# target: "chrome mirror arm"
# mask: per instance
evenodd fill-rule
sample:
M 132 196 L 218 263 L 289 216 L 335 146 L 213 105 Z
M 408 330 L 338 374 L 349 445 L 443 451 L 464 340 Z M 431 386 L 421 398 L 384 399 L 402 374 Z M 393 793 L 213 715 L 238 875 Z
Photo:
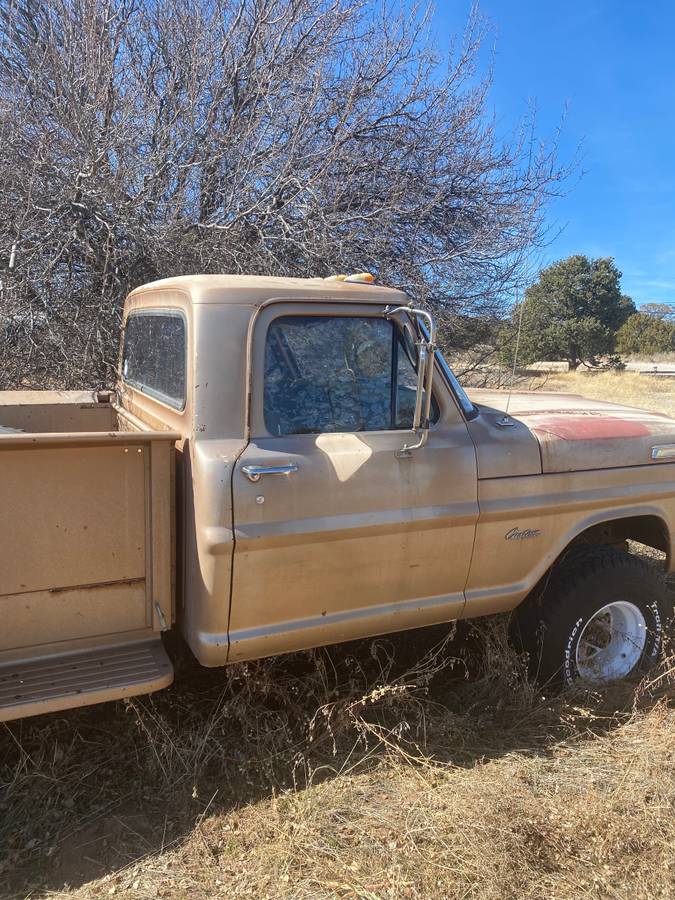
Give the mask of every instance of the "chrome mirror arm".
M 418 431 L 422 423 L 424 391 L 426 381 L 427 361 L 428 357 L 426 344 L 420 342 L 418 345 L 418 374 L 413 421 L 413 431 Z M 418 376 L 423 373 L 423 378 Z
M 423 429 L 419 429 L 414 433 L 419 434 L 419 439 L 417 443 L 413 444 L 406 444 L 400 449 L 394 452 L 397 458 L 409 458 L 414 450 L 422 449 L 426 445 L 428 438 L 429 431 L 428 427 Z
M 405 444 L 395 455 L 400 458 L 411 457 L 412 451 L 423 448 L 428 440 L 436 343 L 436 326 L 432 316 L 427 311 L 409 306 L 402 306 L 393 308 L 387 307 L 384 311 L 384 316 L 388 319 L 403 313 L 426 322 L 428 328 L 426 332 L 423 324 L 418 329 L 419 334 L 417 370 L 418 378 L 412 431 L 415 435 L 419 435 L 419 440 L 414 444 Z

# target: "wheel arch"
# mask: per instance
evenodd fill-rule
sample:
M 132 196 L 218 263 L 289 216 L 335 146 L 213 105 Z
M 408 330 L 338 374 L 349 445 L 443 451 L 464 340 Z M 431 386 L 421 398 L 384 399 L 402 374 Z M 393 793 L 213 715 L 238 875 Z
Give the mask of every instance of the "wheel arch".
M 625 514 L 613 513 L 586 525 L 568 537 L 563 547 L 554 559 L 541 573 L 534 584 L 522 597 L 515 607 L 521 606 L 534 597 L 541 594 L 554 569 L 570 554 L 586 547 L 606 545 L 622 548 L 626 541 L 632 540 L 666 554 L 665 572 L 671 571 L 671 547 L 670 530 L 666 521 L 661 515 L 653 511 L 636 513 L 632 511 Z
M 666 567 L 670 568 L 671 556 L 670 531 L 664 518 L 654 513 L 646 513 L 636 515 L 612 516 L 588 526 L 572 538 L 561 555 L 562 557 L 571 549 L 578 546 L 603 544 L 610 545 L 619 545 L 630 539 L 666 554 Z

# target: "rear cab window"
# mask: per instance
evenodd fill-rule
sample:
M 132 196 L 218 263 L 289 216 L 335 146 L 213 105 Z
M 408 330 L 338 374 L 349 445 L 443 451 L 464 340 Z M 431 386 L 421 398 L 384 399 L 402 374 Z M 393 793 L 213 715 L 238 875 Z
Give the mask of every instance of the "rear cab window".
M 130 312 L 125 324 L 122 363 L 122 378 L 126 384 L 178 410 L 184 409 L 186 398 L 186 369 L 187 347 L 186 322 L 184 315 L 178 310 L 149 310 Z

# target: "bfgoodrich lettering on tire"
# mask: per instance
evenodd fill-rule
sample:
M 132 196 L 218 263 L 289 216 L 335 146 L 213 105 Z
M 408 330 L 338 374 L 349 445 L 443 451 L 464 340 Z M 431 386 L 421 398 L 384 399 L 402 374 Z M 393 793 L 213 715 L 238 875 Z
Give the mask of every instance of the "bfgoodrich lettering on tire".
M 554 568 L 542 587 L 513 612 L 511 634 L 518 648 L 528 652 L 531 671 L 540 682 L 555 681 L 567 686 L 580 679 L 593 684 L 606 684 L 649 669 L 658 661 L 662 647 L 666 605 L 665 583 L 661 572 L 641 559 L 611 547 L 600 546 L 586 549 L 570 555 Z

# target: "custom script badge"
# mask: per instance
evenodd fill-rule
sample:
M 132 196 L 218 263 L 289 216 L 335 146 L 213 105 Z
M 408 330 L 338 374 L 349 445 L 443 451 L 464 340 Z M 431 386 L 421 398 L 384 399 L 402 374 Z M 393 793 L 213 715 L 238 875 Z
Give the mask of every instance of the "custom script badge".
M 537 537 L 541 535 L 541 531 L 537 529 L 519 529 L 514 527 L 505 534 L 505 540 L 509 541 L 514 540 L 524 540 Z

